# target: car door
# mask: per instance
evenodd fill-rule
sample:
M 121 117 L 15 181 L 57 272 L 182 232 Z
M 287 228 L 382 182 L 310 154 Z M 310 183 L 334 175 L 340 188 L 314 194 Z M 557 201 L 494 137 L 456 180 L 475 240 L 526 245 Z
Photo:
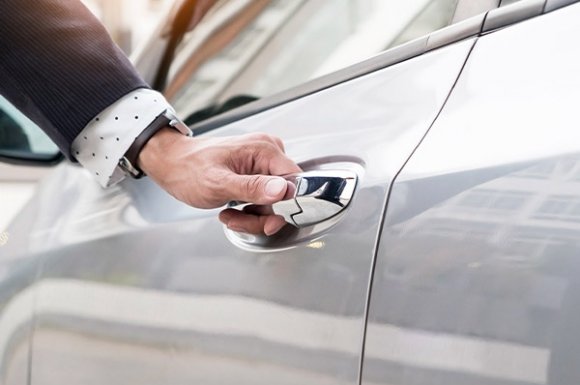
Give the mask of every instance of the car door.
M 129 180 L 103 191 L 86 171 L 64 164 L 41 186 L 36 200 L 51 204 L 30 228 L 36 243 L 41 244 L 43 264 L 36 286 L 34 335 L 32 345 L 31 383 L 35 385 L 72 383 L 95 384 L 157 383 L 252 384 L 354 384 L 358 382 L 370 272 L 390 182 L 420 141 L 444 103 L 472 47 L 473 38 L 390 66 L 393 58 L 418 44 L 424 48 L 425 38 L 339 74 L 332 84 L 293 98 L 214 130 L 206 135 L 230 135 L 263 131 L 282 137 L 289 155 L 307 170 L 350 170 L 359 178 L 352 201 L 340 217 L 298 230 L 287 229 L 281 236 L 268 239 L 244 236 L 225 230 L 217 220 L 217 210 L 197 210 L 178 203 L 147 180 Z M 363 67 L 366 75 L 352 76 Z
M 19 244 L 16 237 L 9 231 L 0 230 L 0 281 L 0 358 L 2 362 L 0 369 L 0 383 L 8 385 L 27 384 L 29 372 L 30 340 L 32 333 L 34 298 L 34 290 L 32 286 L 38 271 L 39 259 L 18 251 Z
M 574 384 L 580 381 L 577 359 L 579 342 L 578 323 L 580 316 L 579 287 L 580 143 L 578 106 L 580 83 L 578 51 L 580 3 L 554 10 L 564 2 L 547 2 L 544 7 L 546 14 L 485 35 L 478 39 L 454 90 L 435 123 L 394 183 L 378 252 L 369 311 L 362 384 Z

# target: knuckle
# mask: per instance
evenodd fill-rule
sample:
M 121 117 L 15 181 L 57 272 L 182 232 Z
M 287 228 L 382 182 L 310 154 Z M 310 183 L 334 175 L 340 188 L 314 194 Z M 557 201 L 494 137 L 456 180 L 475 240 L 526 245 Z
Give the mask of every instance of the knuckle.
M 253 176 L 249 176 L 245 181 L 245 189 L 249 194 L 253 196 L 260 192 L 261 186 L 262 184 L 260 176 L 255 175 Z
M 254 132 L 256 133 L 251 133 L 246 135 L 246 137 L 248 140 L 258 142 L 267 141 L 269 140 L 267 135 L 261 132 Z
M 260 142 L 256 143 L 247 149 L 251 152 L 253 159 L 259 162 L 260 160 L 267 159 L 271 157 L 275 150 L 275 146 L 270 143 L 266 142 Z
M 259 150 L 262 152 L 270 153 L 275 152 L 277 152 L 279 149 L 276 144 L 275 144 L 271 142 L 261 142 L 259 146 Z
M 251 139 L 258 142 L 265 142 L 272 145 L 276 146 L 280 146 L 282 142 L 281 139 L 275 136 L 266 133 L 260 132 L 256 132 L 258 133 L 252 133 L 251 135 Z
M 285 148 L 283 141 L 281 139 L 276 137 L 275 139 L 277 144 L 284 152 Z

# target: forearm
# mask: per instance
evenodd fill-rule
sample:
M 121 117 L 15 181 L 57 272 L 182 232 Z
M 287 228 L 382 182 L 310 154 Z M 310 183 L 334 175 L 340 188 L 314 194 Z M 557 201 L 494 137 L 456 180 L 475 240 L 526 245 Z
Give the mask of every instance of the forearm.
M 79 1 L 29 0 L 0 0 L 0 92 L 24 113 L 41 126 L 66 155 L 70 156 L 70 146 L 73 141 L 93 117 L 120 98 L 135 89 L 147 86 L 136 72 L 125 56 L 112 41 L 100 23 Z

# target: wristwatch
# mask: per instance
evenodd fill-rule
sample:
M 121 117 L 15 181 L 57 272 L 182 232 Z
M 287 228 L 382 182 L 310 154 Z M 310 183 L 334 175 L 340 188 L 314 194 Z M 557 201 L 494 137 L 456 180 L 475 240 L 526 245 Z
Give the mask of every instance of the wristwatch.
M 164 127 L 172 127 L 188 137 L 193 135 L 192 130 L 184 123 L 170 110 L 165 110 L 152 121 L 136 138 L 123 157 L 119 161 L 118 165 L 132 177 L 138 179 L 146 175 L 145 173 L 137 167 L 137 161 L 139 154 L 145 145 L 154 134 Z

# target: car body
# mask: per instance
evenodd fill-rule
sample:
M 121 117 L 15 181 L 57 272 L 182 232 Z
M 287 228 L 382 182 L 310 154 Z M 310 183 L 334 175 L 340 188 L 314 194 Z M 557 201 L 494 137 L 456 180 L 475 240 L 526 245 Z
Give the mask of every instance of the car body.
M 35 195 L 8 227 L 10 237 L 0 249 L 1 275 L 0 345 L 3 349 L 2 382 L 8 384 L 156 384 L 160 383 L 247 384 L 568 384 L 580 382 L 580 370 L 575 362 L 579 347 L 580 289 L 580 193 L 579 74 L 580 5 L 570 1 L 525 0 L 489 10 L 394 47 L 367 60 L 198 123 L 192 127 L 198 135 L 231 135 L 263 131 L 282 137 L 288 154 L 306 170 L 354 172 L 358 179 L 351 203 L 338 215 L 313 226 L 286 229 L 274 237 L 249 236 L 228 230 L 217 221 L 217 210 L 197 210 L 175 201 L 149 180 L 128 180 L 104 191 L 85 170 L 65 162 L 57 167 L 40 185 Z M 245 60 L 226 72 L 236 80 L 214 87 L 206 102 L 219 103 L 238 93 L 243 76 L 234 75 L 253 66 Z M 173 101 L 185 116 L 204 105 L 186 102 Z M 171 80 L 186 72 L 187 58 L 171 75 Z M 174 94 L 186 93 L 193 86 L 186 81 Z M 204 72 L 202 68 L 183 77 L 190 80 Z

